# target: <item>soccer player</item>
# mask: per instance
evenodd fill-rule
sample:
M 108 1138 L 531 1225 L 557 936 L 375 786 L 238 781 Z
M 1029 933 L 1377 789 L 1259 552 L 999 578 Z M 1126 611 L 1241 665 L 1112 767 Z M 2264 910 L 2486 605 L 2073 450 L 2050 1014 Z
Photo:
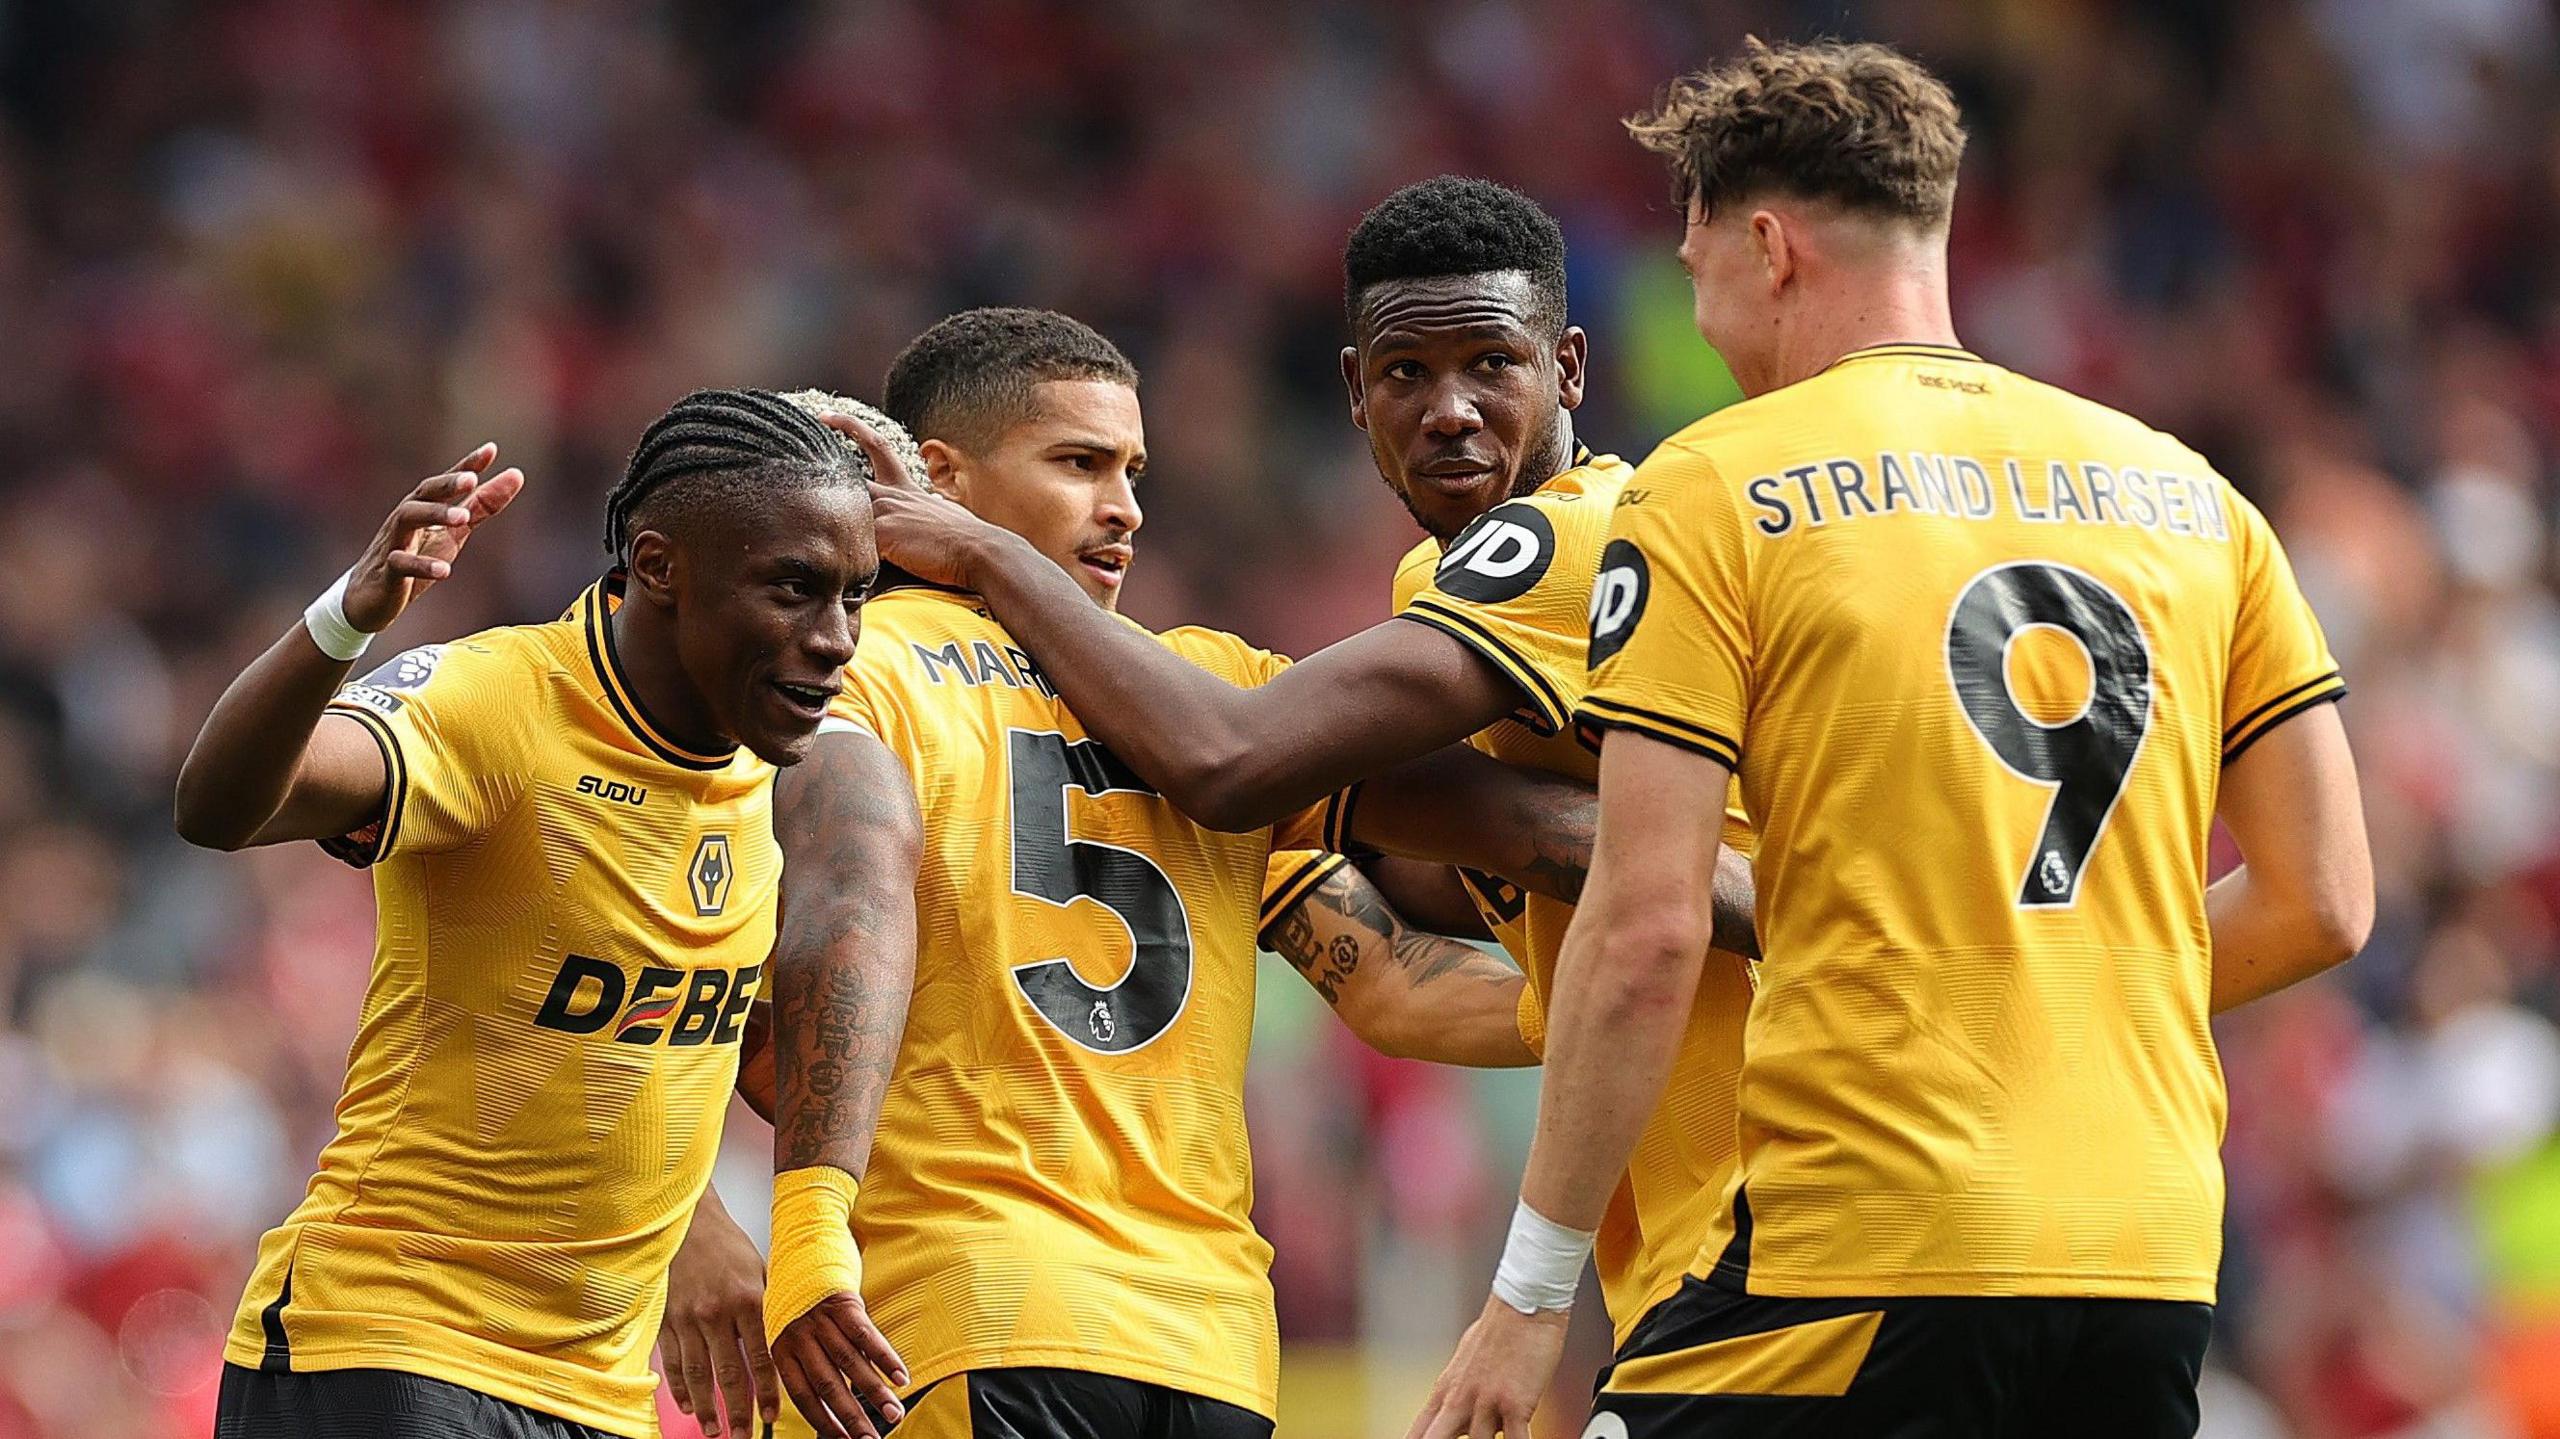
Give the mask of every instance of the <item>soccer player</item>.
M 613 568 L 560 619 L 413 649 L 346 685 L 351 664 L 518 494 L 524 479 L 484 446 L 401 501 L 354 566 L 230 686 L 207 720 L 178 779 L 177 826 L 191 842 L 228 849 L 308 838 L 374 873 L 379 919 L 373 969 L 333 1141 L 296 1213 L 266 1237 L 226 1347 L 216 1432 L 221 1436 L 649 1436 L 657 1432 L 647 1360 L 671 1255 L 708 1176 L 742 1031 L 774 935 L 779 856 L 769 822 L 772 774 L 807 753 L 853 647 L 855 610 L 876 571 L 860 464 L 802 411 L 761 391 L 703 391 L 685 398 L 646 431 L 606 509 Z M 849 1296 L 829 1311 L 862 1364 L 896 1365 Z
M 2220 1253 L 2222 1089 L 2207 1016 L 2344 960 L 2371 924 L 2371 873 L 2335 664 L 2266 520 L 2192 449 L 2121 414 L 1985 362 L 1956 344 L 1944 252 L 1964 132 L 1947 89 L 1914 62 L 1878 45 L 1757 46 L 1677 84 L 1631 128 L 1674 172 L 1698 324 L 1750 397 L 1666 440 L 1623 492 L 1595 602 L 1584 723 L 1603 737 L 1601 854 L 1559 970 L 1540 1119 L 1505 1272 L 1544 1282 L 1569 1271 L 1664 1077 L 1706 937 L 1715 804 L 1736 769 L 1759 828 L 1764 963 L 1744 1045 L 1737 1173 L 1690 1279 L 1618 1351 L 1593 1435 L 2191 1435 Z M 1520 1434 L 1557 1353 L 1554 1329 L 1490 1300 L 1415 1430 L 1428 1436 Z M 2208 835 L 2218 814 L 2246 863 L 2208 889 Z
M 833 1042 L 776 1056 L 845 1101 L 831 1123 L 794 1128 L 786 1082 L 776 1166 L 809 1160 L 793 1146 L 825 1144 L 861 1182 L 838 1193 L 860 1241 L 874 1313 L 911 1365 L 904 1404 L 883 1410 L 903 1435 L 1258 1436 L 1272 1431 L 1278 1346 L 1265 1243 L 1252 1227 L 1244 1097 L 1258 925 L 1294 928 L 1274 941 L 1312 957 L 1308 973 L 1358 1031 L 1375 1033 L 1367 1008 L 1400 992 L 1414 1000 L 1407 1052 L 1466 1063 L 1526 1063 L 1534 1057 L 1515 1024 L 1520 978 L 1487 956 L 1436 979 L 1422 963 L 1391 988 L 1380 965 L 1342 965 L 1340 944 L 1398 947 L 1384 914 L 1300 902 L 1351 873 L 1332 862 L 1272 864 L 1273 852 L 1316 849 L 1322 805 L 1232 834 L 1188 821 L 1111 753 L 977 597 L 937 585 L 901 582 L 871 602 L 866 647 L 812 759 L 779 791 L 777 825 L 789 863 L 777 973 L 817 960 L 840 989 L 818 998 L 830 1016 L 796 1026 Z M 924 441 L 914 459 L 876 451 L 874 464 L 921 465 L 944 492 L 1008 529 L 1098 621 L 1250 684 L 1284 671 L 1286 662 L 1222 633 L 1186 627 L 1155 636 L 1110 613 L 1134 554 L 1145 446 L 1135 370 L 1111 343 L 1065 315 L 980 309 L 944 320 L 907 347 L 888 373 L 885 408 Z M 1525 877 L 1579 868 L 1587 789 L 1523 776 L 1462 751 L 1383 779 L 1338 829 L 1363 841 Z M 778 1242 L 767 1297 L 769 1330 L 789 1322 L 805 1285 Z M 831 1390 L 800 1410 L 829 1439 L 873 1429 Z M 1518 816 L 1555 809 L 1533 852 Z M 796 1027 L 787 987 L 776 1028 Z M 847 419 L 862 444 L 887 439 Z
M 1555 221 L 1525 196 L 1486 181 L 1445 176 L 1399 189 L 1362 219 L 1345 247 L 1345 292 L 1352 342 L 1341 354 L 1353 421 L 1366 431 L 1379 472 L 1427 534 L 1395 577 L 1396 617 L 1301 662 L 1259 688 L 1240 688 L 1067 603 L 1074 590 L 1024 545 L 883 484 L 875 493 L 883 546 L 975 590 L 1108 745 L 1185 811 L 1223 823 L 1257 822 L 1388 763 L 1460 737 L 1508 764 L 1584 779 L 1595 761 L 1565 728 L 1584 683 L 1588 607 L 1613 505 L 1631 467 L 1575 445 L 1570 412 L 1582 401 L 1586 335 L 1567 323 L 1563 236 Z M 1730 1121 L 1749 977 L 1739 952 L 1712 962 L 1688 1013 L 1678 1073 L 1611 1199 L 1596 1255 L 1605 1304 L 1621 1335 L 1677 1285 L 1704 1234 L 1731 1158 Z M 1572 906 L 1480 877 L 1468 881 L 1477 905 L 1530 977 L 1522 1028 L 1536 1034 Z M 1749 875 L 1738 856 L 1728 861 L 1724 948 L 1751 950 Z

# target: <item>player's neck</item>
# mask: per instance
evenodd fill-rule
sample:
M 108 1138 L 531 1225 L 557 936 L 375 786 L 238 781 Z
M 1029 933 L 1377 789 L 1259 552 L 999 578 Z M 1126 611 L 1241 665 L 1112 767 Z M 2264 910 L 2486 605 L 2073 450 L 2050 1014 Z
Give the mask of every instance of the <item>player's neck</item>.
M 650 726 L 658 730 L 665 741 L 693 753 L 714 756 L 735 747 L 736 740 L 721 734 L 706 704 L 681 667 L 674 634 L 662 611 L 626 600 L 607 617 L 616 664 Z
M 1942 270 L 1898 269 L 1857 277 L 1857 283 L 1838 285 L 1835 295 L 1811 297 L 1782 323 L 1769 374 L 1750 378 L 1761 383 L 1758 390 L 1745 383 L 1746 394 L 1780 388 L 1813 378 L 1850 353 L 1891 343 L 1958 346 Z

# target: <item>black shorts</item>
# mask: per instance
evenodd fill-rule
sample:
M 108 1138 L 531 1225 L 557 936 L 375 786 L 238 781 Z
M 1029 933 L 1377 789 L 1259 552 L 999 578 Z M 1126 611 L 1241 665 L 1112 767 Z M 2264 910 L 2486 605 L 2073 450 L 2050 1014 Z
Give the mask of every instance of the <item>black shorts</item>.
M 891 1431 L 893 1439 L 1271 1439 L 1273 1421 L 1238 1406 L 1152 1383 L 1076 1370 L 1048 1368 L 1005 1368 L 965 1372 L 932 1384 L 909 1404 L 907 1416 Z
M 2059 1434 L 2081 1439 L 2191 1439 L 2199 1426 L 2196 1385 L 2212 1325 L 2210 1305 L 2129 1299 L 1969 1298 L 1797 1299 L 1742 1295 L 1692 1278 L 1640 1322 L 1601 1379 L 1586 1439 L 1831 1439 L 2030 1439 Z
M 226 1362 L 221 1375 L 214 1439 L 613 1439 L 603 1431 L 549 1415 L 442 1380 L 391 1370 L 351 1369 L 299 1373 L 280 1370 L 254 1370 Z

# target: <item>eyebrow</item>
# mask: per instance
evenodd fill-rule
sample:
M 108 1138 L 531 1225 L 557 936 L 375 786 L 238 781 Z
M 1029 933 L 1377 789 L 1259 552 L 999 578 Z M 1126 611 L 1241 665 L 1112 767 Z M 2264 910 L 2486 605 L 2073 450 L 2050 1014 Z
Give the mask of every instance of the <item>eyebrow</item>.
M 1528 327 L 1520 321 L 1484 319 L 1446 327 L 1430 324 L 1433 339 L 1448 338 L 1467 340 L 1512 342 L 1527 334 Z M 1423 337 L 1411 322 L 1398 321 L 1372 336 L 1371 350 L 1380 351 L 1411 347 L 1422 343 Z

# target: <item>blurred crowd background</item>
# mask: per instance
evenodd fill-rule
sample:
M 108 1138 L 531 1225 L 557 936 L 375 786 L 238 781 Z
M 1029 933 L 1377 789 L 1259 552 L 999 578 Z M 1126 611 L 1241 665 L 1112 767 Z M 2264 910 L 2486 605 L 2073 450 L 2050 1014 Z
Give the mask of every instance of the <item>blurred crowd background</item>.
M 1339 243 L 1362 210 L 1398 183 L 1454 169 L 1518 184 L 1564 219 L 1596 372 L 1581 434 L 1628 457 L 1734 392 L 1691 329 L 1661 173 L 1617 128 L 1663 79 L 1757 34 L 1895 39 L 1956 84 L 1974 129 L 1954 242 L 1959 330 L 1986 356 L 2125 407 L 2195 442 L 2273 515 L 2345 665 L 2383 891 L 2379 930 L 2352 967 L 2229 1020 L 2231 1235 L 2207 1426 L 2217 1439 L 2560 1435 L 2560 566 L 2552 542 L 2560 419 L 2560 68 L 2545 0 L 1691 0 L 1045 4 L 1029 0 L 453 0 L 0 3 L 0 977 L 0 1439 L 152 1439 L 209 1434 L 216 1347 L 259 1232 L 287 1212 L 326 1134 L 367 965 L 369 888 L 309 848 L 226 857 L 186 850 L 167 822 L 176 759 L 221 685 L 351 556 L 401 489 L 491 437 L 534 487 L 397 636 L 412 643 L 554 612 L 600 567 L 600 496 L 648 419 L 698 384 L 823 385 L 869 396 L 898 345 L 950 309 L 993 301 L 1064 307 L 1116 337 L 1143 367 L 1154 458 L 1131 612 L 1221 625 L 1300 654 L 1378 617 L 1410 526 L 1376 479 L 1338 391 Z M 1534 1112 L 1535 1075 L 1486 1079 L 1371 1059 L 1272 961 L 1253 1087 L 1262 1223 L 1277 1246 L 1292 1439 L 1396 1433 L 1483 1291 Z M 722 1185 L 753 1224 L 766 1132 L 741 1110 Z

